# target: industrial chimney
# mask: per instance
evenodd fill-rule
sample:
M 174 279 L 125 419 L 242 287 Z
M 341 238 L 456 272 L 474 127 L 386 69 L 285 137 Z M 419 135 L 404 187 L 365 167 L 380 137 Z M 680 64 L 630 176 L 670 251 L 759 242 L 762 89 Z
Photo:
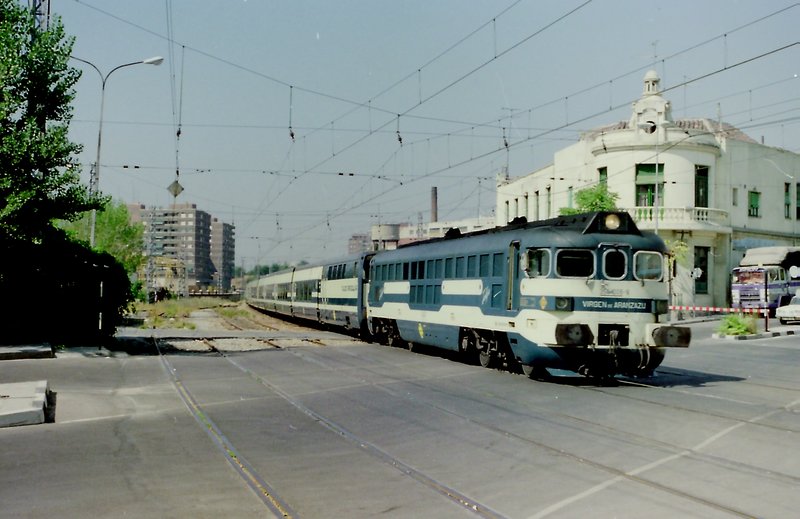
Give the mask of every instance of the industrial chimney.
M 432 224 L 433 223 L 438 221 L 438 206 L 437 187 L 431 187 L 431 216 L 430 220 Z

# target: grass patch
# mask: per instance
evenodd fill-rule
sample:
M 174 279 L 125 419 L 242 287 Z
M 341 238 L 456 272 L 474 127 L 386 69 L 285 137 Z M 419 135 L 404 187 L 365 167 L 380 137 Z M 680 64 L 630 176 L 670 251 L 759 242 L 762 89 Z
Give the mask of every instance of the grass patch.
M 757 329 L 756 320 L 754 316 L 745 316 L 737 314 L 731 314 L 726 316 L 721 320 L 717 330 L 719 334 L 726 335 L 746 335 L 755 334 Z
M 171 299 L 150 304 L 136 304 L 136 312 L 147 316 L 143 328 L 169 328 L 196 329 L 195 325 L 188 320 L 192 312 L 207 309 L 212 309 L 224 316 L 228 313 L 232 315 L 240 315 L 236 312 L 246 312 L 226 299 L 217 298 L 188 298 Z

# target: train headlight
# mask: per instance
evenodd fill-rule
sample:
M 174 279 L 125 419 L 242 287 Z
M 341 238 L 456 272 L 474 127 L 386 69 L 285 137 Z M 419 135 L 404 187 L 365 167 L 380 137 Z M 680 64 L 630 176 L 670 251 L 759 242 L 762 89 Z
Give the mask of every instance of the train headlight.
M 594 336 L 589 326 L 585 324 L 569 323 L 571 324 L 560 324 L 556 325 L 555 336 L 557 344 L 561 346 L 586 346 L 594 343 Z
M 668 301 L 666 300 L 656 300 L 655 303 L 655 312 L 658 316 L 659 315 L 668 313 L 669 308 Z
M 560 311 L 572 311 L 573 307 L 573 298 L 569 297 L 555 297 L 555 310 Z
M 691 330 L 689 327 L 675 326 L 661 326 L 653 330 L 652 334 L 656 347 L 688 347 L 691 340 Z
M 620 228 L 621 222 L 620 217 L 616 214 L 608 214 L 605 218 L 604 223 L 605 229 L 614 231 Z

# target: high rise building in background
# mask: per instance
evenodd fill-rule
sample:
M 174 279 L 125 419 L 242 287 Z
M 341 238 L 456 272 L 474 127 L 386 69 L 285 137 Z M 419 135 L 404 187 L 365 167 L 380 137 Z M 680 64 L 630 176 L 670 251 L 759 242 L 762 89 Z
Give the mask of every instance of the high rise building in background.
M 211 224 L 211 246 L 210 251 L 213 270 L 213 285 L 219 292 L 227 292 L 231 290 L 232 280 L 234 275 L 235 253 L 235 227 L 231 224 L 221 222 L 217 218 L 213 218 Z
M 145 284 L 150 291 L 165 289 L 174 294 L 185 295 L 191 292 L 205 291 L 226 292 L 230 290 L 234 271 L 235 238 L 234 226 L 219 221 L 193 204 L 179 204 L 166 208 L 147 208 L 143 205 L 134 204 L 128 206 L 132 222 L 141 221 L 144 225 L 144 250 L 147 260 L 143 276 Z

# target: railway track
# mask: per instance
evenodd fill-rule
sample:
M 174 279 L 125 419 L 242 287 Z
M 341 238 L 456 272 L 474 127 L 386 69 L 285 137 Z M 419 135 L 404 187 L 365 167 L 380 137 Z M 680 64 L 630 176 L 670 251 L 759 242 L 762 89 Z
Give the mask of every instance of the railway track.
M 800 485 L 800 478 L 749 465 L 724 460 L 698 451 L 702 444 L 690 449 L 682 446 L 638 435 L 627 429 L 619 429 L 564 413 L 536 407 L 536 415 L 530 418 L 539 418 L 543 415 L 556 420 L 567 420 L 579 427 L 589 426 L 606 432 L 609 437 L 618 438 L 626 438 L 631 447 L 637 446 L 654 447 L 664 450 L 664 457 L 656 462 L 645 465 L 634 470 L 623 471 L 604 463 L 590 459 L 579 453 L 566 451 L 560 447 L 520 435 L 512 431 L 487 422 L 478 421 L 464 414 L 428 402 L 425 404 L 441 412 L 456 417 L 470 424 L 479 426 L 498 435 L 502 438 L 512 438 L 528 447 L 535 447 L 608 473 L 614 478 L 613 483 L 625 480 L 645 485 L 654 489 L 692 501 L 740 517 L 755 517 L 747 512 L 650 480 L 643 476 L 645 472 L 665 463 L 684 457 L 690 457 L 699 461 L 727 468 L 733 467 L 737 469 L 765 477 L 776 478 L 794 485 Z M 418 400 L 404 392 L 391 389 L 392 382 L 400 382 L 400 378 L 373 385 L 378 390 L 390 392 L 394 397 Z M 739 420 L 728 417 L 723 418 L 736 421 L 738 426 L 749 424 L 757 424 L 757 420 L 773 413 L 768 413 L 751 420 Z M 430 392 L 431 388 L 419 383 L 409 382 L 422 390 Z M 514 415 L 520 414 L 520 410 L 508 407 L 502 410 Z M 339 371 L 345 376 L 351 376 L 352 369 L 348 368 Z M 582 385 L 570 386 L 580 390 L 596 390 Z M 671 406 L 676 410 L 697 412 L 677 406 Z M 548 514 L 535 514 L 530 517 L 544 517 Z M 789 432 L 793 430 L 777 428 Z M 663 389 L 656 386 L 649 386 L 658 389 Z M 409 381 L 402 381 L 407 385 Z
M 286 348 L 287 352 L 315 365 L 331 370 L 360 384 L 367 384 L 396 398 L 411 400 L 496 435 L 500 439 L 519 443 L 519 449 L 535 448 L 606 473 L 610 479 L 577 495 L 573 499 L 583 499 L 625 480 L 712 509 L 740 517 L 753 517 L 748 512 L 718 501 L 647 478 L 647 472 L 662 465 L 685 458 L 729 470 L 781 481 L 786 484 L 800 485 L 799 477 L 699 452 L 702 448 L 731 431 L 746 425 L 768 428 L 787 433 L 797 433 L 796 429 L 758 422 L 781 411 L 777 409 L 746 419 L 720 413 L 711 413 L 716 417 L 729 421 L 732 425 L 691 448 L 637 434 L 628 428 L 617 428 L 568 413 L 540 407 L 527 407 L 524 411 L 510 404 L 499 411 L 515 415 L 523 414 L 532 419 L 546 419 L 561 427 L 587 428 L 628 444 L 632 447 L 643 447 L 663 452 L 663 457 L 634 469 L 623 470 L 600 460 L 590 459 L 578 452 L 571 452 L 554 443 L 538 440 L 437 404 L 433 399 L 422 399 L 407 391 L 396 390 L 393 386 L 401 383 L 415 387 L 421 392 L 434 391 L 426 381 L 415 381 L 386 375 L 385 371 L 360 365 L 357 371 L 349 363 L 323 356 L 308 348 Z M 504 517 L 499 513 L 476 499 L 442 483 L 353 432 L 322 412 L 310 408 L 246 366 L 239 358 L 231 357 L 209 342 L 209 348 L 273 394 L 277 395 L 333 433 L 349 441 L 363 451 L 391 466 L 428 489 L 468 510 L 479 517 Z M 218 427 L 199 419 L 219 447 L 230 453 L 231 463 L 239 465 L 242 476 L 255 491 L 265 496 L 265 504 L 279 517 L 292 517 L 291 507 L 282 503 L 268 483 L 251 469 L 247 463 L 225 439 Z M 565 385 L 569 390 L 599 392 L 610 398 L 634 400 L 680 412 L 709 414 L 687 406 L 666 404 L 636 395 L 615 393 L 611 388 L 580 385 Z M 618 379 L 616 383 L 620 386 L 658 391 L 687 392 L 679 389 L 649 384 L 633 380 Z M 176 385 L 195 416 L 207 416 L 180 384 L 179 375 L 172 369 Z M 551 504 L 530 517 L 544 517 L 570 504 L 571 500 Z M 359 371 L 382 378 L 382 382 L 367 383 Z M 325 340 L 316 339 L 306 343 L 321 347 L 327 346 Z M 338 350 L 354 358 L 358 355 L 345 348 Z M 465 399 L 480 397 L 465 394 Z M 777 389 L 791 391 L 790 387 Z M 689 392 L 694 397 L 703 396 Z

